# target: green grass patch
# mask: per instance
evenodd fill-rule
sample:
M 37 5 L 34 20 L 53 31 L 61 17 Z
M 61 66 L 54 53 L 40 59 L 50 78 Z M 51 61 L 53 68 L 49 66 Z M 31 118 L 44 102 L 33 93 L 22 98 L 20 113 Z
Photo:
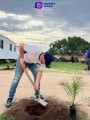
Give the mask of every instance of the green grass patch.
M 78 62 L 78 63 L 64 62 L 53 62 L 52 65 L 52 69 L 66 70 L 71 70 L 69 71 L 75 70 L 80 71 L 78 70 L 83 70 L 84 68 L 84 64 L 82 64 Z
M 81 114 L 77 114 L 77 120 L 90 120 L 90 118 L 84 114 L 83 115 Z
M 7 63 L 0 63 L 0 69 L 8 68 L 7 67 L 8 64 Z M 9 63 L 9 66 L 11 68 L 15 68 L 15 62 L 13 63 Z
M 84 70 L 84 65 L 86 64 L 79 63 L 78 61 L 78 63 L 64 62 L 52 62 L 51 68 L 47 69 L 49 68 L 45 69 L 45 71 L 63 71 L 70 72 L 74 72 L 77 71 L 75 72 L 80 71 Z M 5 62 L 4 64 L 0 64 L 0 69 L 7 68 L 7 64 Z M 15 63 L 10 63 L 10 68 L 15 68 Z
M 12 117 L 7 117 L 7 115 L 6 114 L 2 114 L 0 117 L 0 120 L 16 120 L 15 117 L 11 116 Z

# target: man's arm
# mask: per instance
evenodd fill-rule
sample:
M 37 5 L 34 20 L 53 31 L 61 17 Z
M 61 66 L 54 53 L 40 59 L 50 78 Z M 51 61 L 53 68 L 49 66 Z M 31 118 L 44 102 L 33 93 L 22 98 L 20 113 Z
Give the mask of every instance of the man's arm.
M 42 75 L 45 68 L 45 64 L 41 64 L 38 71 L 36 81 L 34 88 L 34 90 L 38 90 L 38 88 Z
M 24 46 L 25 44 L 24 43 L 20 43 L 19 47 L 20 59 L 20 63 L 23 70 L 25 71 L 25 67 L 24 56 Z
M 24 59 L 24 46 L 25 44 L 24 43 L 20 43 L 19 47 L 20 59 Z
M 36 82 L 34 87 L 34 91 L 35 89 L 37 92 L 39 84 L 43 73 L 43 71 L 39 70 L 37 74 Z

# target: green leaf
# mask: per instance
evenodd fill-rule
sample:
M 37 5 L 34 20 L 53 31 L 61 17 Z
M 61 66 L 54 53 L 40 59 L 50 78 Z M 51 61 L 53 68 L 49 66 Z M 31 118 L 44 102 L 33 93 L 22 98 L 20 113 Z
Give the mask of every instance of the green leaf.
M 70 83 L 67 81 L 61 81 L 60 84 L 64 89 L 66 92 L 70 100 L 71 102 L 72 100 L 72 105 L 75 105 L 75 101 L 76 97 L 80 91 L 83 87 L 84 85 L 82 81 L 82 77 L 78 76 L 80 75 L 76 75 L 73 77 L 73 81 L 74 82 Z

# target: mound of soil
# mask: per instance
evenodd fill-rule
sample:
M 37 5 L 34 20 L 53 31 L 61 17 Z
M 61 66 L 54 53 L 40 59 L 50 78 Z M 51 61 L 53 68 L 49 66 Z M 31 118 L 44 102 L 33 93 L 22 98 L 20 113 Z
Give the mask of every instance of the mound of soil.
M 25 99 L 21 100 L 13 105 L 12 106 L 12 107 L 7 110 L 9 111 L 6 111 L 6 114 L 8 117 L 13 116 L 17 119 L 15 120 L 68 120 L 69 118 L 69 111 L 67 106 L 62 103 L 61 103 L 56 100 L 49 98 L 48 101 L 48 105 L 45 107 L 44 107 L 36 102 L 31 98 L 29 99 Z

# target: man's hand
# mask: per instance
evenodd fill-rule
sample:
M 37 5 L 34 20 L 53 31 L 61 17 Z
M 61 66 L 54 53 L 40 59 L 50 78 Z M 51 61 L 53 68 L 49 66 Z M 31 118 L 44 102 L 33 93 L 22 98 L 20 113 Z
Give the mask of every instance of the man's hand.
M 37 91 L 38 89 L 38 84 L 35 84 L 34 86 L 34 90 Z
M 24 59 L 20 59 L 20 63 L 23 70 L 25 71 L 26 70 L 25 63 Z

